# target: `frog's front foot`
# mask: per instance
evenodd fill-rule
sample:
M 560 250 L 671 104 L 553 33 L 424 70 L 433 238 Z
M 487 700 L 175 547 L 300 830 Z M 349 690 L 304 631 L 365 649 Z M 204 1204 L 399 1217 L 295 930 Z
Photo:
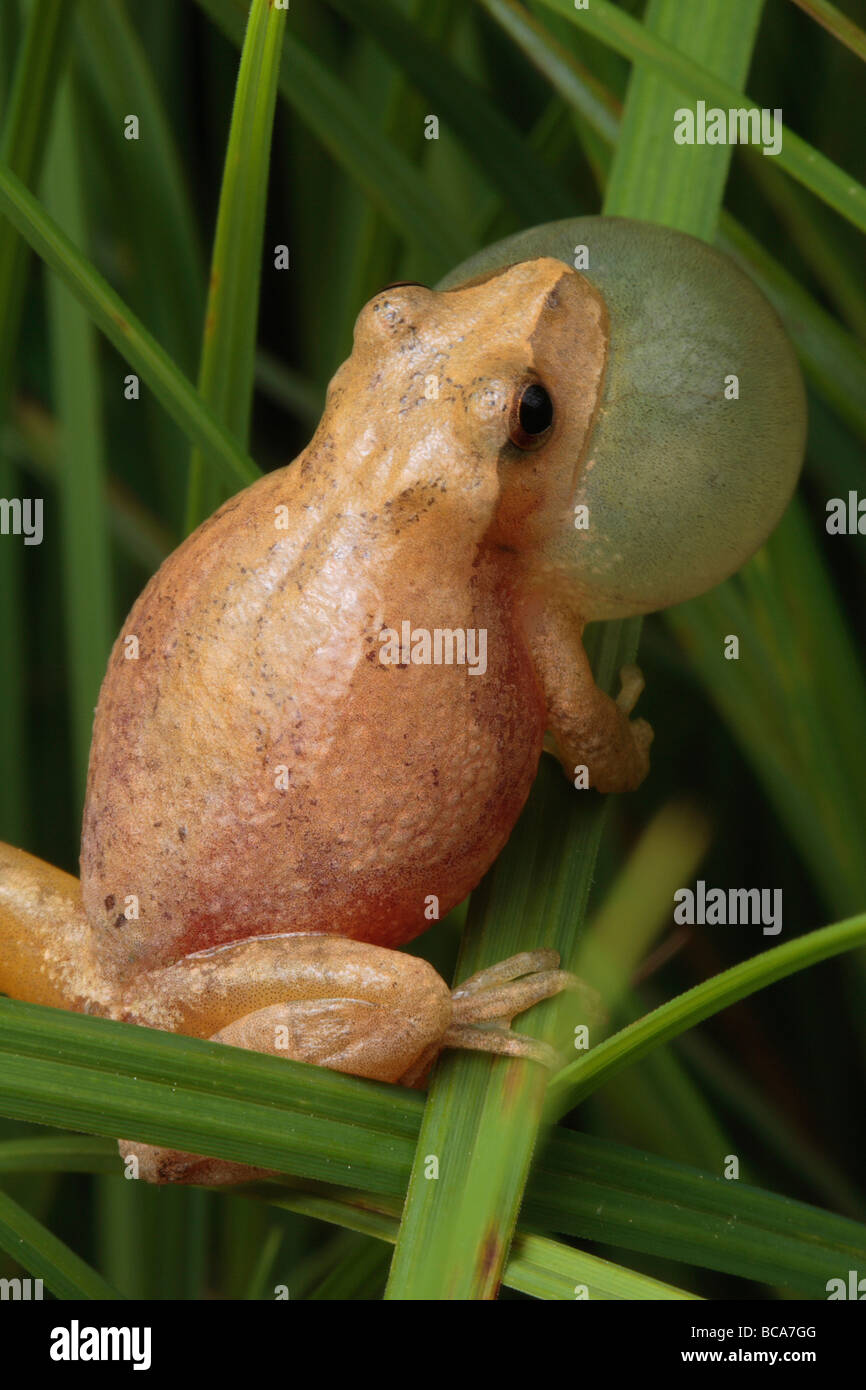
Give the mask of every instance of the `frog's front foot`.
M 637 666 L 627 665 L 620 670 L 621 689 L 615 700 L 597 685 L 580 636 L 580 625 L 571 611 L 553 606 L 539 615 L 536 609 L 527 620 L 526 635 L 546 701 L 548 735 L 544 746 L 555 755 L 576 787 L 591 788 L 605 794 L 631 791 L 641 784 L 649 769 L 649 749 L 654 733 L 644 719 L 630 720 L 631 713 L 644 687 L 643 675 Z
M 628 719 L 645 687 L 644 677 L 639 667 L 630 663 L 620 669 L 620 690 L 615 702 L 625 719 L 631 745 L 622 760 L 621 771 L 624 781 L 619 790 L 633 790 L 643 781 L 649 770 L 650 763 L 649 750 L 654 737 L 652 726 L 644 718 Z
M 620 668 L 620 691 L 616 698 L 616 704 L 625 715 L 630 715 L 645 687 L 645 682 L 642 672 L 636 664 L 627 664 Z
M 601 734 L 604 724 L 599 719 L 599 733 L 591 761 L 590 784 L 603 793 L 617 793 L 635 790 L 643 781 L 649 771 L 650 763 L 649 751 L 654 735 L 651 725 L 644 718 L 629 719 L 645 684 L 642 673 L 636 665 L 628 664 L 620 669 L 620 690 L 615 700 L 609 703 L 613 718 L 606 737 Z
M 583 1011 L 591 1022 L 605 1017 L 598 994 L 576 976 L 559 968 L 559 954 L 551 949 L 520 953 L 472 975 L 451 992 L 452 1020 L 434 1054 L 421 1059 L 403 1079 L 404 1084 L 418 1085 L 438 1053 L 445 1048 L 473 1050 L 533 1060 L 553 1068 L 561 1058 L 550 1044 L 512 1030 L 511 1025 L 513 1018 L 541 1001 L 568 989 L 580 995 Z

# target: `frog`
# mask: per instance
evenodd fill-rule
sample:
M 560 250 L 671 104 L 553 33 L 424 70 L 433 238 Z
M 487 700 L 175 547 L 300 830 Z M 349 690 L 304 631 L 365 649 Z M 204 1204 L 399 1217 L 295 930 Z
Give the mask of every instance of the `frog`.
M 424 958 L 400 949 L 465 900 L 500 854 L 526 802 L 545 749 L 583 792 L 606 795 L 634 791 L 648 774 L 652 727 L 633 713 L 644 683 L 638 666 L 624 665 L 616 697 L 597 685 L 583 642 L 588 621 L 663 606 L 733 571 L 778 519 L 796 478 L 797 431 L 769 420 L 771 499 L 749 511 L 729 477 L 710 520 L 722 542 L 674 564 L 643 549 L 644 586 L 635 575 L 618 512 L 644 506 L 641 469 L 659 468 L 659 491 L 702 518 L 708 494 L 663 470 L 654 455 L 622 460 L 622 411 L 645 431 L 646 401 L 616 363 L 628 338 L 617 273 L 593 278 L 568 262 L 581 221 L 548 229 L 541 243 L 505 242 L 438 289 L 403 281 L 376 293 L 357 316 L 351 353 L 330 381 L 321 422 L 301 455 L 228 500 L 169 556 L 136 601 L 111 653 L 95 716 L 82 831 L 81 881 L 8 846 L 0 847 L 0 988 L 15 997 L 220 1042 L 384 1082 L 422 1086 L 444 1048 L 464 1048 L 550 1065 L 551 1048 L 512 1027 L 523 1011 L 579 983 L 550 951 L 525 951 L 451 987 Z M 674 452 L 676 427 L 693 439 L 702 418 L 711 458 L 691 473 L 711 478 L 736 448 L 702 379 L 685 404 L 668 401 L 670 364 L 652 375 L 636 344 L 638 382 L 677 417 L 661 447 Z M 229 1161 L 122 1141 L 121 1152 L 147 1181 L 214 1185 L 248 1179 L 251 1170 Z M 790 420 L 798 405 L 795 371 L 782 371 L 777 414 Z M 790 368 L 784 334 L 762 309 L 774 350 Z M 762 381 L 764 415 L 773 415 L 775 378 Z M 612 219 L 585 219 L 604 244 Z M 676 244 L 669 273 L 682 275 L 684 251 Z M 610 475 L 623 477 L 621 499 L 611 502 Z M 596 531 L 590 540 L 575 518 L 588 512 Z

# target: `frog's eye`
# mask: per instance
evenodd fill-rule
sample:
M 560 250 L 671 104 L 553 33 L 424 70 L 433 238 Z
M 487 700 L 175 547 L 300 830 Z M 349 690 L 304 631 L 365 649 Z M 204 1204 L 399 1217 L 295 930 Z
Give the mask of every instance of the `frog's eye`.
M 509 423 L 509 438 L 515 446 L 525 451 L 537 448 L 544 440 L 552 426 L 554 413 L 552 401 L 546 389 L 539 382 L 531 382 L 523 385 L 516 394 L 512 405 Z
M 398 282 L 393 282 L 385 286 L 381 292 L 383 293 L 397 288 L 408 287 L 413 287 L 428 288 L 421 283 L 423 282 L 403 281 Z

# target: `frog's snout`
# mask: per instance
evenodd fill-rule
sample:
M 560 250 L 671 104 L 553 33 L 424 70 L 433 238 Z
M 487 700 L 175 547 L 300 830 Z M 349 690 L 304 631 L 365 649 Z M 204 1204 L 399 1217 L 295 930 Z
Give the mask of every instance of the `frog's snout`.
M 365 305 L 356 319 L 354 338 L 356 346 L 370 346 L 404 336 L 412 336 L 428 315 L 435 297 L 434 292 L 422 285 L 414 282 L 402 282 L 382 290 Z

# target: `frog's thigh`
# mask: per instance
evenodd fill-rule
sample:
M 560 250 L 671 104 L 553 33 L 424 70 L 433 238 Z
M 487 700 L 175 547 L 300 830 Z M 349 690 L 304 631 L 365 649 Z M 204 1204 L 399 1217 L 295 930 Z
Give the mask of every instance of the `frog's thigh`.
M 427 961 L 367 943 L 324 934 L 290 934 L 249 940 L 183 958 L 177 964 L 139 979 L 130 994 L 126 1016 L 150 1025 L 386 1081 L 397 1081 L 418 1057 L 443 1037 L 451 1021 L 450 990 Z
M 423 960 L 361 942 L 330 936 L 301 934 L 254 939 L 190 957 L 139 981 L 124 1013 L 139 1022 L 374 1079 L 396 1082 L 422 1059 L 436 1054 L 452 1019 L 450 991 L 439 975 Z M 214 1185 L 249 1181 L 269 1173 L 234 1162 L 122 1141 L 119 1146 L 123 1160 L 137 1159 L 137 1176 L 151 1182 Z

